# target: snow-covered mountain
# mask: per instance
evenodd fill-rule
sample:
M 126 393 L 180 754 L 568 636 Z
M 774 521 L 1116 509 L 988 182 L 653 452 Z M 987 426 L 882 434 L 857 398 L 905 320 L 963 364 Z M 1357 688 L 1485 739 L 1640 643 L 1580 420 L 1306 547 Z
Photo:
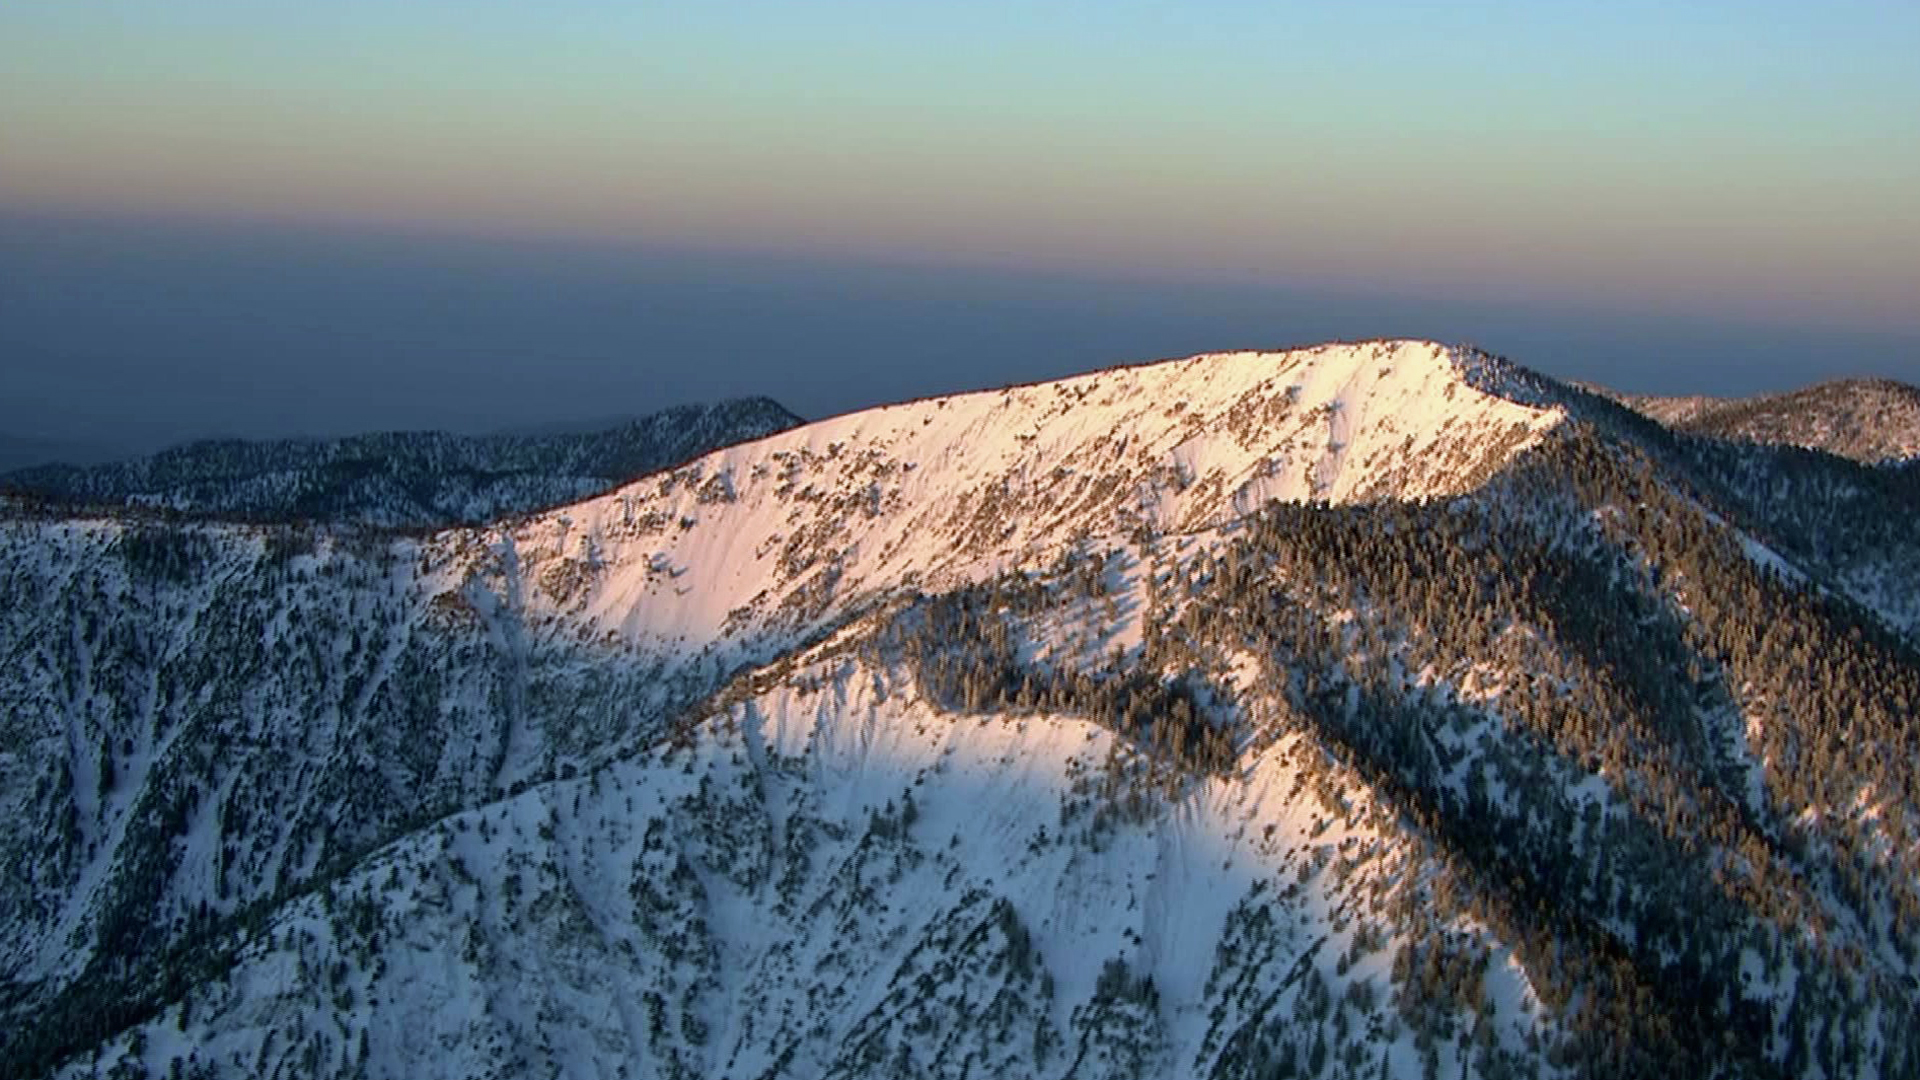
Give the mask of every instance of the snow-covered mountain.
M 801 420 L 768 398 L 750 398 L 707 405 L 682 406 L 588 431 L 462 436 L 439 432 L 387 432 L 329 440 L 215 440 L 190 443 L 147 457 L 94 466 L 46 465 L 0 475 L 0 489 L 64 508 L 145 508 L 181 514 L 265 521 L 322 520 L 420 529 L 486 522 L 494 518 L 572 502 L 644 474 L 675 465 L 722 446 L 791 428 Z
M 7 1075 L 888 1077 L 915 1076 L 1915 1075 L 1920 1056 L 1909 1022 L 1920 999 L 1920 650 L 1920 474 L 1687 435 L 1496 358 L 1420 342 L 1371 342 L 1173 361 L 853 413 L 725 448 L 591 499 L 514 521 L 407 537 L 349 527 L 18 515 L 0 521 L 0 805 L 0 1071 Z
M 1619 401 L 1670 427 L 1696 434 L 1817 449 L 1871 464 L 1920 457 L 1920 388 L 1886 379 L 1853 379 L 1827 382 L 1790 392 L 1745 398 L 1620 396 Z

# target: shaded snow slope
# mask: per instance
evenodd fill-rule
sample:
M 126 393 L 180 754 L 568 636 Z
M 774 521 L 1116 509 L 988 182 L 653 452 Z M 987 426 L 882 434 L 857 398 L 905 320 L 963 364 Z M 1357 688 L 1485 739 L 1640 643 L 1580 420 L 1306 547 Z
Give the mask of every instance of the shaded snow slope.
M 1390 971 L 1401 943 L 1387 914 L 1409 880 L 1406 841 L 1375 831 L 1377 806 L 1353 776 L 1338 808 L 1297 781 L 1295 740 L 1273 744 L 1235 775 L 1126 816 L 1101 791 L 1114 736 L 1069 717 L 950 716 L 915 698 L 911 680 L 845 660 L 803 665 L 794 680 L 705 721 L 695 739 L 455 816 L 371 858 L 361 869 L 280 913 L 225 981 L 112 1045 L 103 1056 L 162 1072 L 188 1053 L 227 1072 L 361 1068 L 369 1075 L 620 1075 L 675 1077 L 912 1075 L 1013 1077 L 1231 1075 L 1247 1069 L 1273 1015 L 1297 1017 L 1281 1043 L 1304 1062 L 1314 1042 L 1374 1031 L 1366 1060 L 1414 1073 L 1422 1056 L 1412 1031 L 1394 1020 Z M 1515 1055 L 1546 1026 L 1523 976 L 1509 963 L 1488 968 L 1484 1047 Z M 1483 928 L 1462 927 L 1458 948 L 1504 950 Z

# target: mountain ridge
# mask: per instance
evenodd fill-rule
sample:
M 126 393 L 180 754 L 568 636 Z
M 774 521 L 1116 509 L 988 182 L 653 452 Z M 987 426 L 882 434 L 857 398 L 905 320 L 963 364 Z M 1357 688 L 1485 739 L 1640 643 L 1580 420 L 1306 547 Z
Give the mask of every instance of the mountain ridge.
M 801 420 L 769 398 L 743 398 L 714 404 L 679 406 L 598 431 L 464 436 L 435 431 L 380 432 L 342 438 L 269 440 L 211 439 L 182 444 L 146 457 L 96 466 L 41 466 L 0 474 L 0 490 L 69 509 L 135 507 L 199 516 L 262 520 L 305 519 L 349 520 L 390 527 L 424 528 L 479 523 L 501 514 L 530 512 L 577 500 L 629 479 L 675 465 L 723 445 L 791 427 Z
M 1920 388 L 1884 377 L 1831 380 L 1795 390 L 1736 398 L 1701 396 L 1674 397 L 1622 394 L 1602 389 L 1602 393 L 1667 426 L 1697 434 L 1821 450 L 1868 464 L 1891 463 L 1920 456 Z

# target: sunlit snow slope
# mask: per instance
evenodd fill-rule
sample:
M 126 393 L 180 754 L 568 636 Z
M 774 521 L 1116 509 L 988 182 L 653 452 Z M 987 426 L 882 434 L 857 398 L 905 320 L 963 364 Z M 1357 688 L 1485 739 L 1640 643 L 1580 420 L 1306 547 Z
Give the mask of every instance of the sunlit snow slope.
M 905 585 L 934 588 L 1048 560 L 1077 543 L 1134 532 L 1189 533 L 1217 527 L 1274 500 L 1333 502 L 1424 498 L 1469 490 L 1565 418 L 1559 409 L 1524 406 L 1473 388 L 1451 349 L 1422 341 L 1327 346 L 1291 352 L 1218 354 L 1106 371 L 1054 382 L 933 399 L 855 413 L 714 453 L 690 465 L 518 527 L 510 534 L 526 576 L 555 586 L 530 597 L 634 640 L 714 642 L 740 626 L 806 621 L 837 605 Z

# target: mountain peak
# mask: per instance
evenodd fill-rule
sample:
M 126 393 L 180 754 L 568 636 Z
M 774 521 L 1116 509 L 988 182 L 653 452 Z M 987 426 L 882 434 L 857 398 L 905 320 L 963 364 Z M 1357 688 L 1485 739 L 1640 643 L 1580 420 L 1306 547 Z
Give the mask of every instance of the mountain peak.
M 1197 533 L 1222 527 L 1275 501 L 1344 503 L 1422 499 L 1468 491 L 1560 423 L 1564 409 L 1505 398 L 1475 387 L 1469 376 L 1521 386 L 1521 375 L 1489 358 L 1424 341 L 1373 341 L 1273 352 L 1225 352 L 1103 370 L 1061 380 L 936 398 L 848 414 L 736 445 L 595 499 L 527 521 L 512 534 L 521 558 L 578 585 L 551 598 L 560 611 L 584 607 L 622 636 L 701 640 L 746 620 L 810 622 L 835 599 L 980 579 L 1008 566 L 1046 559 L 1097 538 Z M 697 591 L 679 587 L 675 570 L 695 564 L 729 568 Z

